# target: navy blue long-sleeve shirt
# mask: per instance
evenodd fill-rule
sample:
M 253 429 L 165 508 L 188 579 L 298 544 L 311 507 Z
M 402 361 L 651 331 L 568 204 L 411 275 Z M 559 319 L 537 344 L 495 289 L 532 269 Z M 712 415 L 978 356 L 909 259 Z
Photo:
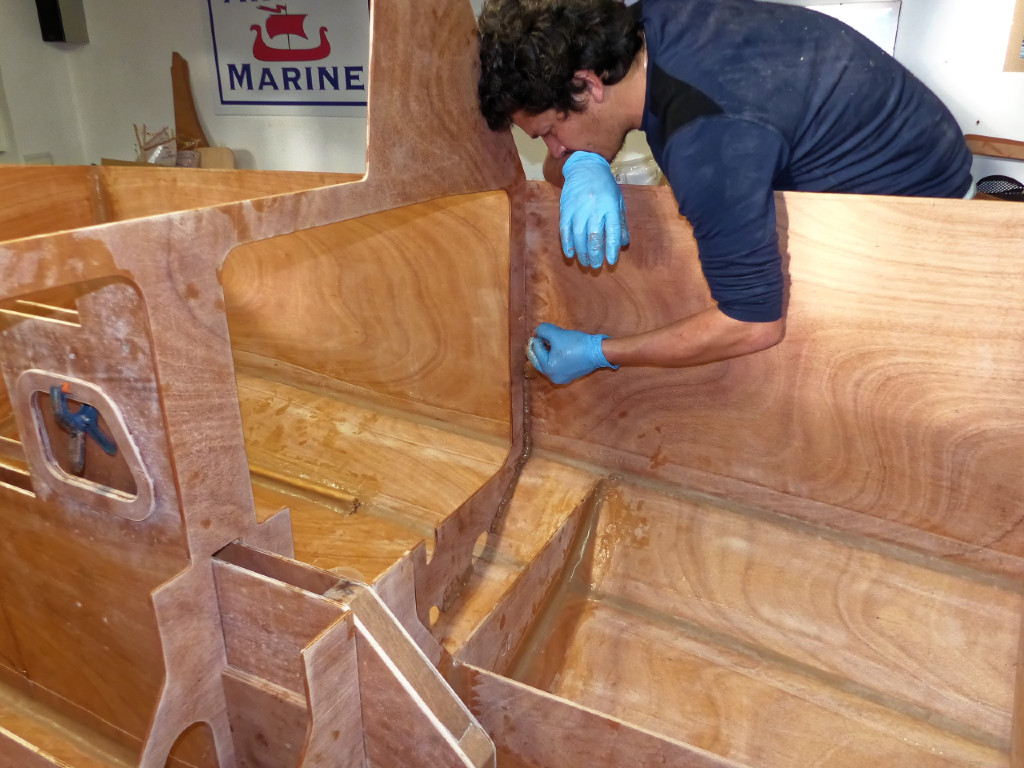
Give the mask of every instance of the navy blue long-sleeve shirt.
M 775 321 L 782 316 L 783 279 L 776 227 L 774 190 L 793 190 L 961 198 L 969 190 L 971 157 L 955 119 L 937 97 L 899 63 L 867 38 L 835 19 L 804 8 L 750 0 L 643 0 L 640 10 L 648 50 L 647 97 L 642 126 L 655 158 L 670 182 L 681 212 L 692 224 L 704 273 L 719 309 L 739 321 Z

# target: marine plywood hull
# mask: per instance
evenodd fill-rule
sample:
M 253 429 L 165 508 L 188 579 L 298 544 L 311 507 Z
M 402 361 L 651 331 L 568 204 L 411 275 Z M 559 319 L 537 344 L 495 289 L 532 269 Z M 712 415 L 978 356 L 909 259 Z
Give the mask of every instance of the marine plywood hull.
M 778 198 L 789 285 L 787 339 L 765 353 L 693 370 L 606 370 L 563 388 L 522 373 L 526 335 L 541 320 L 615 334 L 655 325 L 709 304 L 690 232 L 666 189 L 626 189 L 632 241 L 617 267 L 592 275 L 557 253 L 557 190 L 524 181 L 510 135 L 487 131 L 475 109 L 475 25 L 467 3 L 375 3 L 368 170 L 365 176 L 104 167 L 0 170 L 0 184 L 18 196 L 0 215 L 0 355 L 5 385 L 0 427 L 0 764 L 91 766 L 605 766 L 1014 766 L 1022 562 L 1020 462 L 1024 445 L 1024 269 L 1013 249 L 1024 237 L 1024 210 L 1015 204 L 788 194 Z M 53 409 L 54 387 L 77 408 L 91 405 L 117 456 L 87 436 L 81 474 Z

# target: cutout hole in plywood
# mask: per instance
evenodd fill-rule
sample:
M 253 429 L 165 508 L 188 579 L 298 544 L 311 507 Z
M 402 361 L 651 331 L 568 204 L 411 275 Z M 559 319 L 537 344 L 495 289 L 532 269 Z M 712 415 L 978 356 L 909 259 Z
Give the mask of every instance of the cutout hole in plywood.
M 477 539 L 474 545 L 473 552 L 474 558 L 484 558 L 485 555 L 489 557 L 493 555 L 493 549 L 489 547 L 488 542 L 490 534 L 489 531 L 484 531 Z
M 74 466 L 74 451 L 71 434 L 58 424 L 50 398 L 46 393 L 34 392 L 32 399 L 32 407 L 36 415 L 37 423 L 41 425 L 41 436 L 46 457 L 63 474 L 80 479 L 97 486 L 97 491 L 115 492 L 131 499 L 138 496 L 138 488 L 123 451 L 118 450 L 114 455 L 109 455 L 91 436 L 85 436 L 83 441 L 84 457 L 80 473 Z M 77 414 L 83 407 L 95 405 L 68 397 L 67 404 L 69 411 Z M 98 418 L 98 428 L 109 437 L 112 433 L 101 412 Z

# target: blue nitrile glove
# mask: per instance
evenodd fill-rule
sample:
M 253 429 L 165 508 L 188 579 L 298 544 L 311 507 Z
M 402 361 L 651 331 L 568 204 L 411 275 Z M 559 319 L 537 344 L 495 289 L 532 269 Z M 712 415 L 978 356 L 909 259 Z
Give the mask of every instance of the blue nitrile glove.
M 566 161 L 563 168 L 564 183 L 560 201 L 560 234 L 562 249 L 567 257 L 576 257 L 583 266 L 599 269 L 605 261 L 614 266 L 618 258 L 620 246 L 628 244 L 630 240 L 622 193 L 612 174 L 608 161 L 595 153 L 576 151 Z
M 556 384 L 566 384 L 599 368 L 605 367 L 615 369 L 619 367 L 609 363 L 603 353 L 602 342 L 608 335 L 594 335 L 574 330 L 566 330 L 550 323 L 543 323 L 537 327 L 535 334 L 529 341 L 527 347 L 527 356 L 533 366 Z

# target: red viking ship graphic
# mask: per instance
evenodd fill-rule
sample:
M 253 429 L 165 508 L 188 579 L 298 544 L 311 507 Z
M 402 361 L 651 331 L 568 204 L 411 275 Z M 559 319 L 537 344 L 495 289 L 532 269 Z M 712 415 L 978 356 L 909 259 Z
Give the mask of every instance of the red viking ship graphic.
M 286 5 L 280 4 L 275 7 L 260 6 L 259 10 L 267 11 L 270 15 L 266 21 L 266 33 L 268 38 L 273 39 L 283 35 L 287 36 L 288 48 L 271 47 L 264 39 L 262 26 L 254 24 L 250 28 L 257 33 L 253 48 L 254 58 L 260 61 L 314 61 L 326 58 L 330 53 L 331 47 L 326 35 L 327 27 L 319 28 L 320 43 L 314 48 L 291 48 L 291 36 L 297 36 L 308 40 L 304 27 L 304 21 L 307 14 L 298 14 L 288 13 Z

